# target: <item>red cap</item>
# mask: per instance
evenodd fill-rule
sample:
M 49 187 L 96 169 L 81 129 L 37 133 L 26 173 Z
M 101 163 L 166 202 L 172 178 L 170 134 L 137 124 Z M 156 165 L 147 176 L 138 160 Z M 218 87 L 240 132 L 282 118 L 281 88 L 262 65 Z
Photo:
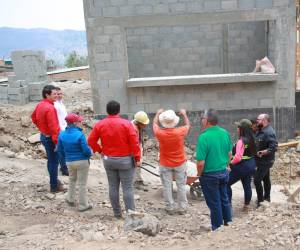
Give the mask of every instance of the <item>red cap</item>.
M 69 124 L 76 123 L 74 122 L 79 122 L 83 121 L 83 117 L 79 116 L 78 115 L 73 113 L 69 113 L 65 118 L 66 122 Z

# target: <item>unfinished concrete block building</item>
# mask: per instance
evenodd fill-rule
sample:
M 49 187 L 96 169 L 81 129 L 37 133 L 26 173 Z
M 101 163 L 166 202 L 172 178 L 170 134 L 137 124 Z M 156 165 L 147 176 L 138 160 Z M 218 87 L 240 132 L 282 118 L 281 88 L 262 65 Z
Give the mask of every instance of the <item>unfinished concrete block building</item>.
M 122 114 L 131 114 L 142 109 L 152 114 L 159 108 L 179 110 L 181 108 L 186 108 L 193 124 L 193 129 L 189 139 L 194 142 L 200 130 L 199 113 L 207 108 L 217 109 L 220 113 L 220 124 L 234 132 L 233 122 L 239 119 L 256 117 L 260 113 L 269 113 L 273 119 L 273 124 L 280 139 L 286 139 L 292 136 L 295 128 L 295 60 L 296 38 L 296 8 L 293 0 L 83 0 L 87 33 L 91 85 L 92 85 L 94 110 L 96 114 L 104 114 L 107 101 L 114 99 L 121 103 Z M 276 74 L 252 74 L 256 59 L 260 59 L 267 55 L 276 68 Z

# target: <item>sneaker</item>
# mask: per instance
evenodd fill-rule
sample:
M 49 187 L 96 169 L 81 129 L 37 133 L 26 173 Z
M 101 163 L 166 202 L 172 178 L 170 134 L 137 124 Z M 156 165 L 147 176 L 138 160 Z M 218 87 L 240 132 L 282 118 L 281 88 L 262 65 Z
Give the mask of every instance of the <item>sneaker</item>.
M 79 209 L 78 208 L 79 212 L 83 212 L 89 210 L 90 210 L 94 207 L 90 204 L 85 208 L 83 209 Z
M 74 207 L 75 207 L 75 202 L 71 202 L 67 199 L 65 199 L 66 202 L 69 206 Z
M 62 175 L 65 176 L 69 176 L 69 174 L 68 170 L 66 170 L 60 169 Z
M 177 212 L 179 215 L 185 215 L 187 213 L 187 209 L 178 209 Z
M 173 209 L 165 209 L 166 213 L 169 215 L 174 215 L 175 214 L 175 210 Z
M 123 218 L 122 214 L 116 214 L 113 216 L 117 219 L 123 219 Z
M 248 213 L 251 209 L 250 205 L 244 205 L 244 208 L 243 206 L 242 210 L 244 213 Z
M 61 182 L 59 182 L 57 187 L 54 189 L 51 188 L 50 191 L 51 193 L 66 192 L 67 192 L 67 188 L 65 188 Z

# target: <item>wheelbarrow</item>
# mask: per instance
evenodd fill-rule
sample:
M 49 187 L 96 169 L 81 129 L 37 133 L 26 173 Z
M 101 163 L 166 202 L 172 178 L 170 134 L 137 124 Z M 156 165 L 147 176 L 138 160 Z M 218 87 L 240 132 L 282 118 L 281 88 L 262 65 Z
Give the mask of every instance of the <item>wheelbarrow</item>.
M 203 192 L 202 191 L 198 176 L 187 176 L 187 180 L 186 183 L 190 188 L 190 194 L 192 199 L 195 200 L 204 200 Z M 158 173 L 154 172 L 156 169 L 156 167 L 150 163 L 143 161 L 141 167 L 142 169 L 155 176 L 160 177 L 160 176 Z M 147 168 L 150 167 L 151 169 Z

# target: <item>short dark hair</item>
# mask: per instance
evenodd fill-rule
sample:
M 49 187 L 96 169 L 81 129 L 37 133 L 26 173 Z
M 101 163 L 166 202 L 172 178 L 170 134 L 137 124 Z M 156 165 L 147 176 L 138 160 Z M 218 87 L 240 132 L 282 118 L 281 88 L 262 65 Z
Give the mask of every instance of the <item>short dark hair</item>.
M 56 87 L 53 85 L 47 85 L 43 88 L 42 92 L 42 96 L 43 98 L 47 98 L 46 94 L 47 95 L 51 95 L 52 91 L 52 90 L 56 90 Z
M 203 115 L 202 117 L 206 118 L 208 122 L 212 125 L 217 125 L 218 123 L 218 112 L 216 110 L 212 109 L 207 109 L 209 110 L 205 110 Z
M 109 115 L 118 115 L 116 114 L 120 113 L 120 103 L 119 103 L 116 101 L 112 100 L 108 102 L 106 106 L 106 110 Z

